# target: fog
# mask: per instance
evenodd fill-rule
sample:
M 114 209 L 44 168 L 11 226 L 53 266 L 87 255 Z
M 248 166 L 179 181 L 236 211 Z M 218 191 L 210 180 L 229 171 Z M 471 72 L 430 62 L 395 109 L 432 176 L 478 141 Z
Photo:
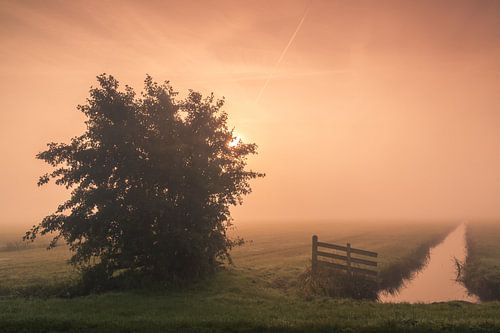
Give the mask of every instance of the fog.
M 233 210 L 237 222 L 255 221 L 346 220 L 381 221 L 459 219 L 494 219 L 499 217 L 500 179 L 500 3 L 493 1 L 278 1 L 183 1 L 113 2 L 5 1 L 0 2 L 0 148 L 1 152 L 0 195 L 0 226 L 25 226 L 35 224 L 69 194 L 53 186 L 36 188 L 37 177 L 49 169 L 34 157 L 50 141 L 66 141 L 83 131 L 83 118 L 76 110 L 76 105 L 84 103 L 96 75 L 106 71 L 140 91 L 146 72 L 159 81 L 168 80 L 182 93 L 190 88 L 226 98 L 231 123 L 243 140 L 257 142 L 260 154 L 250 161 L 250 167 L 267 173 L 267 177 L 253 183 L 254 192 L 246 198 L 244 205 Z

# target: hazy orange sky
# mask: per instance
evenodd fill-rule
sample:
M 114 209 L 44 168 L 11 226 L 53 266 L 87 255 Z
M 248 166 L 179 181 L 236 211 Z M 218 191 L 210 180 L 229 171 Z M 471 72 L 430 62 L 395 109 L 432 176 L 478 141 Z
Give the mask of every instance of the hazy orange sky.
M 390 219 L 467 219 L 500 217 L 500 1 L 102 1 L 0 1 L 0 140 L 1 158 L 0 225 L 32 225 L 52 210 L 68 194 L 54 186 L 36 188 L 37 177 L 48 169 L 33 157 L 50 141 L 65 141 L 83 131 L 83 119 L 75 107 L 84 102 L 97 74 L 104 72 L 115 75 L 121 82 L 140 89 L 146 72 L 159 81 L 168 80 L 181 92 L 189 88 L 226 97 L 232 124 L 245 140 L 258 142 L 261 155 L 251 160 L 251 167 L 267 173 L 266 179 L 254 181 L 254 192 L 234 213 L 237 220 Z

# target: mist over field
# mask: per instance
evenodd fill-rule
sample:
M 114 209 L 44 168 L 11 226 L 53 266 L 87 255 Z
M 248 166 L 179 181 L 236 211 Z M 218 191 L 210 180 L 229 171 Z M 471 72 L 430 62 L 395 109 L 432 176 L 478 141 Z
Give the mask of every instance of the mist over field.
M 96 72 L 117 73 L 122 82 L 140 89 L 145 72 L 160 80 L 170 80 L 181 93 L 189 88 L 226 97 L 231 123 L 245 141 L 258 143 L 260 156 L 249 161 L 252 168 L 265 170 L 268 178 L 254 182 L 254 193 L 246 198 L 245 205 L 232 209 L 237 222 L 305 220 L 434 220 L 499 218 L 497 199 L 500 195 L 499 119 L 499 26 L 500 4 L 491 1 L 389 2 L 296 1 L 254 2 L 242 6 L 232 1 L 186 2 L 179 6 L 157 1 L 141 4 L 126 1 L 115 4 L 98 1 L 71 3 L 2 0 L 0 37 L 4 46 L 1 56 L 0 147 L 4 162 L 0 176 L 0 225 L 28 227 L 37 222 L 68 194 L 62 189 L 36 187 L 37 177 L 48 169 L 33 157 L 51 141 L 65 141 L 83 131 L 82 117 L 74 108 L 85 101 L 87 88 L 93 85 Z

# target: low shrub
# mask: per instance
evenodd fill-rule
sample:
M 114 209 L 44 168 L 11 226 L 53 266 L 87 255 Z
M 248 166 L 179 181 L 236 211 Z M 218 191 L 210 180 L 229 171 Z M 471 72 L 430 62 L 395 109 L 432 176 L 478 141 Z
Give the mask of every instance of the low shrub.
M 313 273 L 310 267 L 299 278 L 301 288 L 305 296 L 309 297 L 313 295 L 325 296 L 337 298 L 344 298 L 363 299 L 376 300 L 378 296 L 379 284 L 375 278 L 367 275 L 331 269 L 319 268 Z

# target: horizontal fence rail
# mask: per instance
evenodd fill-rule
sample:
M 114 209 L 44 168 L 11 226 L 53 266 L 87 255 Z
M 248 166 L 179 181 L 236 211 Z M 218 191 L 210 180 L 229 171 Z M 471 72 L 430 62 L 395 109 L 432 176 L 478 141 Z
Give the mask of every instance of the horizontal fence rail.
M 345 246 L 317 241 L 319 240 L 315 234 L 312 238 L 312 270 L 314 274 L 317 271 L 319 267 L 323 267 L 347 271 L 349 273 L 356 273 L 375 277 L 379 274 L 377 270 L 378 264 L 377 259 L 371 260 L 357 257 L 353 257 L 353 254 L 360 256 L 374 258 L 378 258 L 378 253 L 351 247 L 349 243 Z M 328 249 L 338 251 L 336 253 L 319 250 L 319 248 Z M 322 258 L 327 258 L 335 261 L 319 260 Z

